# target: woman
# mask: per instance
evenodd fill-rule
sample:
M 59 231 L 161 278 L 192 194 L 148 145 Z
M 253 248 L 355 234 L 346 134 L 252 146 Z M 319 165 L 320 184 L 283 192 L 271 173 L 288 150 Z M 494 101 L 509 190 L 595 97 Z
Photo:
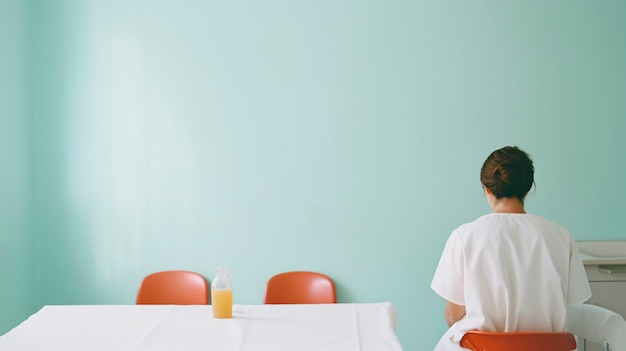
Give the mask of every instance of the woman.
M 447 241 L 431 285 L 432 289 L 446 301 L 444 316 L 449 328 L 434 350 L 462 350 L 458 343 L 467 330 L 497 331 L 565 331 L 566 306 L 583 303 L 592 296 L 583 265 L 571 236 L 564 228 L 539 216 L 525 212 L 524 199 L 534 183 L 534 167 L 528 154 L 516 147 L 507 146 L 491 153 L 482 166 L 480 177 L 487 200 L 493 212 L 461 226 L 454 230 Z

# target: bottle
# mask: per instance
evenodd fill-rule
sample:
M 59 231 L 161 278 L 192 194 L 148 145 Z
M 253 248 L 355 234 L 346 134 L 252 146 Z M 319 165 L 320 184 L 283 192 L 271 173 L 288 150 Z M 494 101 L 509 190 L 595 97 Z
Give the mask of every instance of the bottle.
M 223 267 L 215 267 L 215 277 L 211 284 L 211 299 L 213 311 L 213 318 L 232 318 L 232 287 L 227 268 Z

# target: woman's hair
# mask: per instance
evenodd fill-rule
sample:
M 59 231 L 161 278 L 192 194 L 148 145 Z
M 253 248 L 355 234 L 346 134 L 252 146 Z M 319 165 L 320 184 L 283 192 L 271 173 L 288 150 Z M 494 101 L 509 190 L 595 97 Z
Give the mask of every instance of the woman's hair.
M 498 199 L 516 197 L 522 202 L 534 183 L 534 167 L 529 155 L 517 147 L 506 146 L 491 153 L 485 161 L 481 169 L 480 178 L 482 184 Z

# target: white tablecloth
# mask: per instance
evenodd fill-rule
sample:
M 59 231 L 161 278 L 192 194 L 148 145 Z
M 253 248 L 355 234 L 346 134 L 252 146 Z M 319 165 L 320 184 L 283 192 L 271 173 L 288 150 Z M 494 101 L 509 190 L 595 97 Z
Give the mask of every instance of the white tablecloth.
M 402 351 L 395 332 L 395 310 L 391 302 L 367 304 L 268 305 L 233 305 L 233 319 L 213 319 L 211 306 L 139 305 L 92 305 L 46 306 L 6 334 L 0 337 L 0 351 L 49 351 L 149 351 L 156 350 L 275 351 Z

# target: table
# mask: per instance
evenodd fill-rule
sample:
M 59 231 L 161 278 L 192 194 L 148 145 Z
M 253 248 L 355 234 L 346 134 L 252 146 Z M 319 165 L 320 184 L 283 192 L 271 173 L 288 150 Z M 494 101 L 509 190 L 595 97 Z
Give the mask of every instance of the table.
M 0 351 L 136 351 L 171 350 L 182 351 L 200 350 L 231 351 L 401 351 L 402 347 L 395 332 L 396 314 L 393 305 L 389 302 L 381 303 L 353 304 L 269 305 L 233 305 L 233 319 L 213 319 L 211 305 L 50 305 L 46 306 L 0 338 Z

